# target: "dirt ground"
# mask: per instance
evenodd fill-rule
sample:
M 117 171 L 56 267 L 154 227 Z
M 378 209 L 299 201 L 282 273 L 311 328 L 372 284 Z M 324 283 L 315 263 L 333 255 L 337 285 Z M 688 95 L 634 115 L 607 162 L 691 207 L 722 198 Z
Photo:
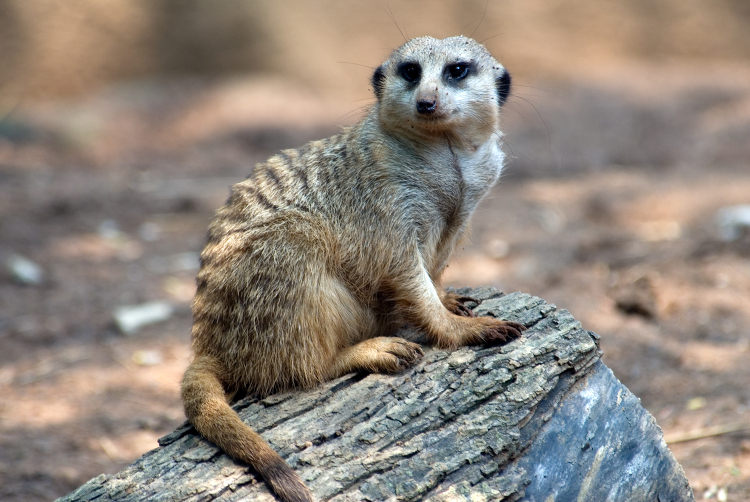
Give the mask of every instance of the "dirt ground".
M 225 200 L 229 187 L 274 151 L 333 133 L 337 125 L 356 121 L 360 104 L 319 102 L 276 81 L 144 81 L 117 87 L 87 99 L 41 104 L 18 110 L 0 124 L 0 499 L 10 502 L 53 500 L 100 473 L 114 473 L 156 445 L 156 440 L 184 421 L 177 386 L 189 359 L 190 301 L 194 290 L 195 262 L 212 214 Z M 489 285 L 532 293 L 571 311 L 584 327 L 601 334 L 605 362 L 656 418 L 699 499 L 750 500 L 750 235 L 742 229 L 730 240 L 717 220 L 720 209 L 750 202 L 750 78 L 737 67 L 710 68 L 673 68 L 658 78 L 632 77 L 654 73 L 640 67 L 603 75 L 584 86 L 573 83 L 520 83 L 506 112 L 507 150 L 512 156 L 503 179 L 476 213 L 471 235 L 445 274 L 449 285 Z M 118 306 L 166 300 L 175 308 L 170 319 L 126 335 L 117 330 L 112 314 Z M 16 256 L 24 257 L 42 268 L 40 284 L 22 284 L 7 265 Z M 709 437 L 680 442 L 693 433 Z

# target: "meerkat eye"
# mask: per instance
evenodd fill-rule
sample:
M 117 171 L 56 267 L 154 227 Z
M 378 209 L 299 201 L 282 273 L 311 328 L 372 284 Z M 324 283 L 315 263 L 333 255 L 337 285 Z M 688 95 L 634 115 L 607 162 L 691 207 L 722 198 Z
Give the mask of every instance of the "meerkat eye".
M 465 78 L 469 73 L 470 65 L 466 63 L 458 63 L 447 66 L 446 70 L 447 74 L 451 79 L 458 80 Z
M 415 82 L 419 80 L 421 76 L 421 68 L 418 64 L 414 63 L 405 63 L 399 67 L 398 71 L 402 78 L 408 82 Z

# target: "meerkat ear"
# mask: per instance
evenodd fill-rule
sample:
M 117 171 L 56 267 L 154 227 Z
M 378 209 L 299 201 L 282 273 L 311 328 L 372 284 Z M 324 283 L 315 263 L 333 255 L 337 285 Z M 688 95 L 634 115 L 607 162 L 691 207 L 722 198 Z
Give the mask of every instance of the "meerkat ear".
M 503 68 L 501 74 L 497 76 L 495 80 L 499 101 L 499 105 L 503 105 L 507 100 L 509 96 L 511 89 L 511 77 L 508 71 Z
M 380 101 L 383 91 L 385 76 L 385 70 L 384 65 L 380 65 L 375 71 L 371 79 L 371 82 L 376 96 Z

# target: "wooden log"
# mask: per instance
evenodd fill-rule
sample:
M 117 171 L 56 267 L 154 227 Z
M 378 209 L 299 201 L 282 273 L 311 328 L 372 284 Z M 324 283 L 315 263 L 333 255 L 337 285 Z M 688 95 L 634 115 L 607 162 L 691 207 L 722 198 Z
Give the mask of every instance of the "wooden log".
M 522 323 L 528 327 L 522 339 L 498 347 L 467 347 L 455 351 L 429 350 L 417 366 L 395 375 L 351 374 L 307 392 L 291 392 L 260 399 L 243 399 L 233 406 L 296 470 L 319 500 L 336 502 L 381 501 L 642 501 L 694 501 L 683 471 L 669 451 L 653 418 L 600 360 L 599 336 L 585 329 L 566 311 L 524 293 L 505 294 L 490 288 L 458 291 L 479 300 L 473 307 L 477 315 L 491 315 Z M 98 476 L 58 501 L 158 501 L 181 502 L 250 500 L 274 501 L 263 482 L 248 466 L 237 464 L 186 424 L 159 440 L 160 445 L 117 474 Z M 404 331 L 405 336 L 418 341 L 419 333 Z

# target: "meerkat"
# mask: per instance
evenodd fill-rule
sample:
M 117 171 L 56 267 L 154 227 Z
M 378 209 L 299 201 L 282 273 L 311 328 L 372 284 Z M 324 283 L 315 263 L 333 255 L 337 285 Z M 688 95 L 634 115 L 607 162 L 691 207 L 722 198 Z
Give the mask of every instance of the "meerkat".
M 229 403 L 237 392 L 258 397 L 290 388 L 308 388 L 351 372 L 398 372 L 419 360 L 423 353 L 419 345 L 391 335 L 406 322 L 422 331 L 430 343 L 446 350 L 470 344 L 500 343 L 521 336 L 523 325 L 490 317 L 474 317 L 457 294 L 444 291 L 439 280 L 476 206 L 500 176 L 504 160 L 499 129 L 500 111 L 509 94 L 511 79 L 505 68 L 479 42 L 460 36 L 440 40 L 428 37 L 412 39 L 396 50 L 371 76 L 377 101 L 361 121 L 330 138 L 285 151 L 256 166 L 250 177 L 232 187 L 230 198 L 211 223 L 201 263 L 193 305 L 193 360 L 181 381 L 185 413 L 198 432 L 235 459 L 249 464 L 262 476 L 276 496 L 286 502 L 310 502 L 314 498 L 292 468 L 230 408 Z

